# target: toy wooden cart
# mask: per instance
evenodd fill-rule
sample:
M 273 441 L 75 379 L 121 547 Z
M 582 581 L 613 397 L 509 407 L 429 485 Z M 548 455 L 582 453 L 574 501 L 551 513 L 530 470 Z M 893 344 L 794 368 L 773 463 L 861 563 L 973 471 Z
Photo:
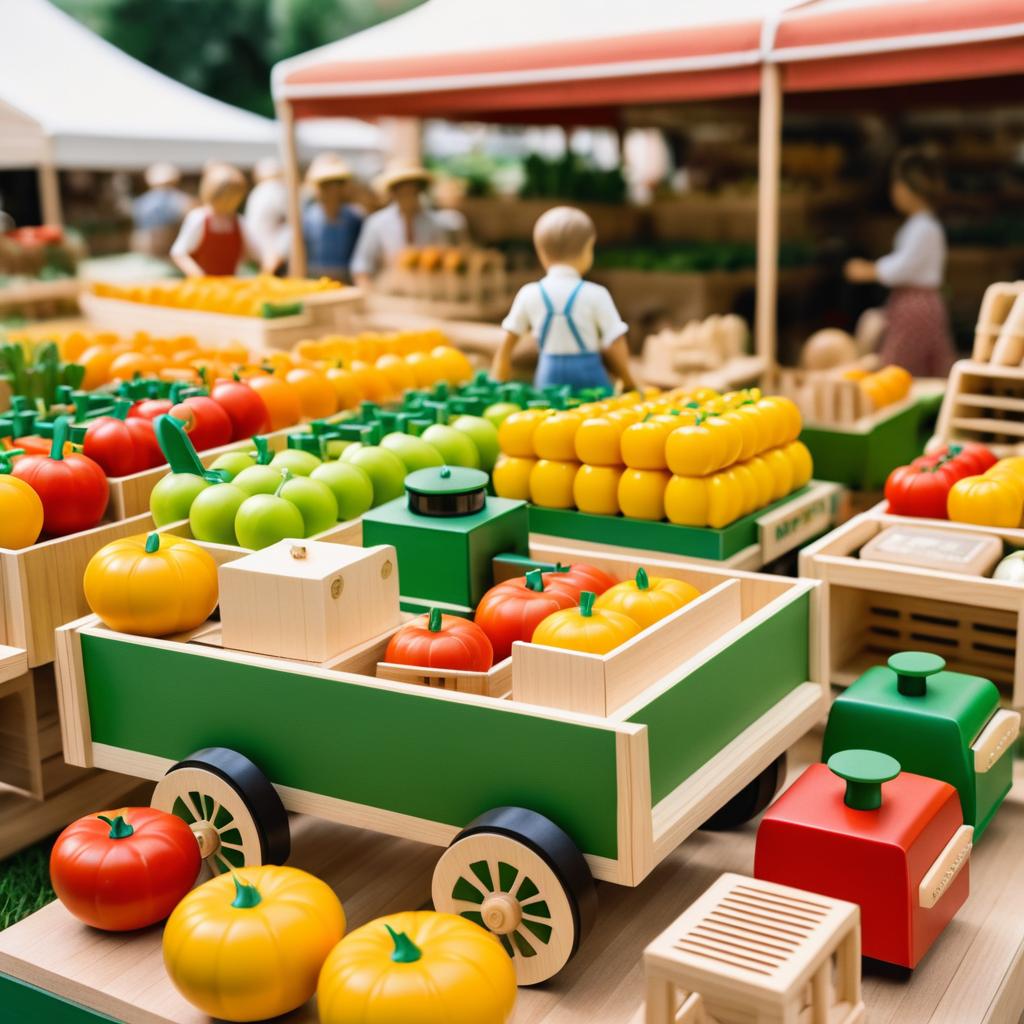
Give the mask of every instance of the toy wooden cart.
M 115 332 L 127 336 L 143 330 L 156 337 L 191 336 L 208 345 L 238 342 L 252 349 L 289 349 L 298 341 L 330 334 L 345 333 L 352 327 L 353 316 L 362 310 L 363 294 L 360 289 L 348 287 L 313 293 L 302 298 L 302 311 L 292 315 L 274 317 L 240 316 L 135 302 L 83 292 L 79 299 L 79 305 L 93 328 Z
M 681 842 L 704 823 L 720 828 L 746 821 L 765 807 L 778 787 L 785 750 L 824 715 L 827 691 L 813 673 L 809 638 L 816 635 L 817 584 L 665 561 L 644 561 L 647 571 L 688 581 L 703 595 L 604 657 L 541 647 L 512 653 L 512 697 L 480 695 L 374 677 L 364 647 L 319 664 L 223 648 L 214 623 L 191 635 L 155 640 L 115 633 L 91 616 L 58 630 L 61 717 L 67 760 L 158 780 L 153 803 L 179 814 L 193 826 L 212 871 L 288 858 L 289 838 L 285 808 L 446 848 L 433 874 L 434 906 L 464 915 L 499 934 L 525 985 L 552 978 L 572 956 L 595 916 L 594 878 L 635 887 Z M 565 547 L 533 553 L 539 560 L 586 561 L 622 579 L 633 577 L 639 564 L 625 554 L 597 556 Z
M 1012 366 L 967 360 L 954 363 L 940 412 L 934 437 L 928 447 L 957 442 L 982 442 L 998 456 L 1003 457 L 1024 453 L 1024 365 Z

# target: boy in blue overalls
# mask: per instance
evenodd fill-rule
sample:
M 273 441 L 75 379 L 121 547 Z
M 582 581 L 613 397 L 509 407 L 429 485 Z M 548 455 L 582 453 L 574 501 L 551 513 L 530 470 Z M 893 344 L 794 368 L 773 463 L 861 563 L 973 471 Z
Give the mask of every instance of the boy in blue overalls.
M 492 374 L 498 380 L 508 380 L 511 370 L 511 354 L 519 338 L 531 332 L 538 342 L 539 358 L 534 381 L 535 387 L 568 386 L 575 390 L 594 387 L 612 387 L 612 377 L 620 380 L 626 390 L 636 387 L 629 368 L 626 338 L 628 327 L 622 320 L 606 288 L 582 279 L 592 266 L 596 231 L 592 219 L 580 209 L 563 206 L 546 211 L 536 222 L 533 234 L 536 253 L 547 274 L 541 281 L 527 284 L 518 293 L 502 325 L 507 333 L 494 359 Z

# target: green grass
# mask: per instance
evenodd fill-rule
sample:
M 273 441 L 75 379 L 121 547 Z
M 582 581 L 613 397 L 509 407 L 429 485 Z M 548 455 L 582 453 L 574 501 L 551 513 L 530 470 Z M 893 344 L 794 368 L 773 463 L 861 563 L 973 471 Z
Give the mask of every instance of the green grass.
M 49 856 L 53 841 L 51 837 L 23 851 L 0 863 L 0 930 L 5 929 L 31 914 L 55 898 L 49 879 Z

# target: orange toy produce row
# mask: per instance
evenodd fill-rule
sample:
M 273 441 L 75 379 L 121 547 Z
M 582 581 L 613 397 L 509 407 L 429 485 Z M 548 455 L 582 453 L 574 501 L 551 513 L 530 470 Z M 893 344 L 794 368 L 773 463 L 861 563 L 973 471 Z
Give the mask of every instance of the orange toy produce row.
M 844 374 L 845 379 L 859 381 L 860 389 L 877 410 L 900 401 L 907 397 L 913 384 L 913 376 L 901 366 L 890 365 L 872 373 L 862 369 L 847 370 Z

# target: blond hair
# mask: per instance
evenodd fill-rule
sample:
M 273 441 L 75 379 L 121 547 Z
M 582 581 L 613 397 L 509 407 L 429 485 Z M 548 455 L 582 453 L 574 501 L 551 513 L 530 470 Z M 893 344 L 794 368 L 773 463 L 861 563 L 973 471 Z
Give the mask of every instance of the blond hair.
M 559 206 L 548 210 L 536 221 L 533 232 L 533 241 L 538 253 L 551 262 L 562 262 L 575 260 L 582 256 L 588 245 L 596 240 L 596 228 L 590 216 L 580 209 L 567 206 Z
M 208 204 L 222 194 L 230 189 L 239 189 L 244 192 L 248 186 L 244 174 L 237 168 L 231 165 L 223 163 L 214 163 L 209 165 L 204 169 L 199 186 L 199 199 L 204 204 Z

